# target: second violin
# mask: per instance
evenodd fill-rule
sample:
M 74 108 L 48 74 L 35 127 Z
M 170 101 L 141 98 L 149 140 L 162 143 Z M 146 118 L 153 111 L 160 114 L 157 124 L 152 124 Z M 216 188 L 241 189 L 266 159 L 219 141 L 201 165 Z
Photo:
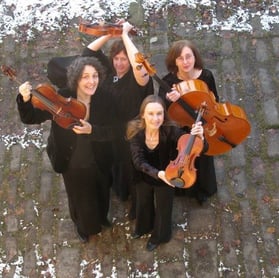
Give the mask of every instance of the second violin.
M 170 161 L 169 165 L 165 168 L 165 175 L 167 179 L 170 183 L 176 187 L 181 188 L 187 188 L 191 187 L 194 183 L 196 179 L 196 169 L 194 165 L 196 159 L 200 154 L 203 148 L 203 142 L 198 136 L 189 134 L 183 134 L 179 139 L 177 144 L 178 154 L 174 161 Z M 206 105 L 207 104 L 203 103 L 200 109 L 197 117 L 195 123 L 199 122 L 205 110 Z

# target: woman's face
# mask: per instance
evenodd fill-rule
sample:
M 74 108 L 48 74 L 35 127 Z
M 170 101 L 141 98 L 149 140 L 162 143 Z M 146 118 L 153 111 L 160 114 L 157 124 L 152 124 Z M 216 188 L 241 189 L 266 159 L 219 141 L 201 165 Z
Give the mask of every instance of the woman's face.
M 195 61 L 195 57 L 193 52 L 190 47 L 185 46 L 182 50 L 180 56 L 176 58 L 176 65 L 178 68 L 178 72 L 185 72 L 187 73 L 194 69 Z
M 80 79 L 78 83 L 78 87 L 77 89 L 78 95 L 89 96 L 90 96 L 94 95 L 99 83 L 99 75 L 98 73 L 94 67 L 89 65 L 87 65 L 85 66 Z
M 122 51 L 113 57 L 113 66 L 117 74 L 117 76 L 121 78 L 124 75 L 128 72 L 130 67 L 130 63 L 128 58 L 124 51 Z
M 155 102 L 151 102 L 146 105 L 142 118 L 144 119 L 145 123 L 147 129 L 153 129 L 151 130 L 158 129 L 159 129 L 162 124 L 163 124 L 164 118 L 164 110 L 163 106 L 159 103 Z

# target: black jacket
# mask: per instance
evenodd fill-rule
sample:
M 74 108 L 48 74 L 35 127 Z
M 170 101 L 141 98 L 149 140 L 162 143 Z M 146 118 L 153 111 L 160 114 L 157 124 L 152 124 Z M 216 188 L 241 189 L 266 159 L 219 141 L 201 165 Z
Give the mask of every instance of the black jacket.
M 136 169 L 141 173 L 142 177 L 146 182 L 155 184 L 160 185 L 165 185 L 165 183 L 158 178 L 158 172 L 165 169 L 171 161 L 176 159 L 178 153 L 177 146 L 177 141 L 181 135 L 185 134 L 185 131 L 178 127 L 174 126 L 161 126 L 159 134 L 159 143 L 154 150 L 149 150 L 145 143 L 145 131 L 143 130 L 134 136 L 130 141 L 130 146 L 132 155 L 132 159 Z M 206 141 L 204 141 L 204 146 L 202 152 L 207 151 L 208 145 Z M 155 156 L 151 153 L 155 153 L 156 152 Z
M 26 124 L 39 124 L 48 120 L 51 120 L 51 126 L 47 144 L 47 152 L 53 168 L 56 173 L 63 173 L 67 168 L 73 152 L 76 146 L 77 136 L 83 136 L 92 143 L 93 148 L 96 142 L 103 142 L 110 141 L 114 136 L 115 129 L 111 125 L 112 109 L 108 106 L 110 106 L 109 102 L 105 101 L 104 93 L 99 88 L 92 97 L 90 108 L 90 117 L 89 121 L 91 124 L 93 129 L 92 134 L 86 135 L 77 135 L 70 129 L 66 129 L 61 127 L 54 121 L 51 113 L 37 108 L 33 107 L 31 100 L 25 103 L 20 94 L 17 97 L 17 103 L 21 121 Z M 66 89 L 62 89 L 58 93 L 64 97 L 76 97 L 75 94 Z

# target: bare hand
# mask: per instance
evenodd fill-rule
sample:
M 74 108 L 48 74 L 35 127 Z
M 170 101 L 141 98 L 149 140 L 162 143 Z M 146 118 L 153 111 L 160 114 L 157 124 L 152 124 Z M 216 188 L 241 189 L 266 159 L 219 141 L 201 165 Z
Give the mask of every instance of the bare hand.
M 90 123 L 84 120 L 80 119 L 81 126 L 77 125 L 76 124 L 73 128 L 73 131 L 77 134 L 91 134 L 92 130 L 92 127 Z
M 128 22 L 124 22 L 122 25 L 123 30 L 122 28 L 122 34 L 128 34 L 130 30 L 134 28 L 135 27 Z
M 165 171 L 159 171 L 158 173 L 158 177 L 162 180 L 167 184 L 172 187 L 176 187 L 170 183 L 166 178 L 165 173 Z
M 192 135 L 196 135 L 200 137 L 203 141 L 203 136 L 204 130 L 202 124 L 202 122 L 198 122 L 192 125 L 191 133 Z
M 166 94 L 167 99 L 173 102 L 177 101 L 180 97 L 180 93 L 176 90 L 174 90 L 170 91 L 170 92 Z
M 22 95 L 24 102 L 30 101 L 29 100 L 31 96 L 31 93 L 32 87 L 30 83 L 28 82 L 30 81 L 26 81 L 26 82 L 20 85 L 19 88 L 19 93 Z

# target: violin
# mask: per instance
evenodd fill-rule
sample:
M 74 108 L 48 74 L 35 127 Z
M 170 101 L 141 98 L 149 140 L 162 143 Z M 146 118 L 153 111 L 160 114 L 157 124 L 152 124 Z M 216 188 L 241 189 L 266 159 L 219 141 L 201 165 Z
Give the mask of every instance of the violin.
M 225 153 L 240 144 L 249 134 L 251 130 L 251 126 L 247 118 L 245 111 L 240 107 L 227 102 L 221 103 L 216 102 L 215 96 L 209 89 L 207 85 L 204 81 L 197 79 L 194 80 L 184 81 L 174 85 L 175 89 L 180 93 L 181 97 L 176 102 L 172 102 L 168 109 L 168 113 L 169 117 L 183 127 L 184 126 L 191 127 L 195 120 L 196 116 L 196 112 L 203 101 L 207 102 L 207 107 L 206 111 L 201 118 L 204 128 L 205 137 L 209 145 L 208 151 L 205 153 L 208 155 L 216 155 Z M 136 53 L 136 61 L 145 67 L 150 76 L 152 76 L 166 92 L 170 92 L 172 89 L 169 85 L 157 76 L 155 67 L 151 66 L 141 53 Z
M 65 98 L 57 93 L 55 89 L 51 85 L 47 84 L 39 84 L 32 92 L 32 96 L 31 101 L 34 107 L 43 110 L 47 111 L 51 113 L 55 122 L 63 128 L 68 129 L 72 129 L 76 125 L 80 125 L 80 119 L 84 119 L 86 115 L 86 106 L 81 102 L 71 97 Z M 16 74 L 15 70 L 8 66 L 2 64 L 1 68 L 2 72 L 6 75 L 12 80 L 17 82 L 18 84 L 22 84 L 16 78 Z
M 165 168 L 165 174 L 166 178 L 173 186 L 181 188 L 188 188 L 192 186 L 196 180 L 197 173 L 196 172 L 197 170 L 194 165 L 196 159 L 200 154 L 203 148 L 203 140 L 198 137 L 198 136 L 190 134 L 185 134 L 179 137 L 177 144 L 178 154 L 174 161 L 170 161 L 169 165 Z M 207 104 L 203 103 L 200 109 L 197 117 L 195 123 L 199 122 L 201 119 L 201 117 L 205 110 L 206 105 Z
M 81 22 L 79 25 L 79 32 L 90 35 L 96 36 L 111 35 L 121 35 L 122 33 L 122 26 L 117 24 L 111 24 L 113 23 L 107 24 L 101 24 L 95 23 L 91 24 L 89 23 Z M 134 35 L 138 35 L 138 32 L 136 28 L 132 28 L 129 32 L 129 34 Z

